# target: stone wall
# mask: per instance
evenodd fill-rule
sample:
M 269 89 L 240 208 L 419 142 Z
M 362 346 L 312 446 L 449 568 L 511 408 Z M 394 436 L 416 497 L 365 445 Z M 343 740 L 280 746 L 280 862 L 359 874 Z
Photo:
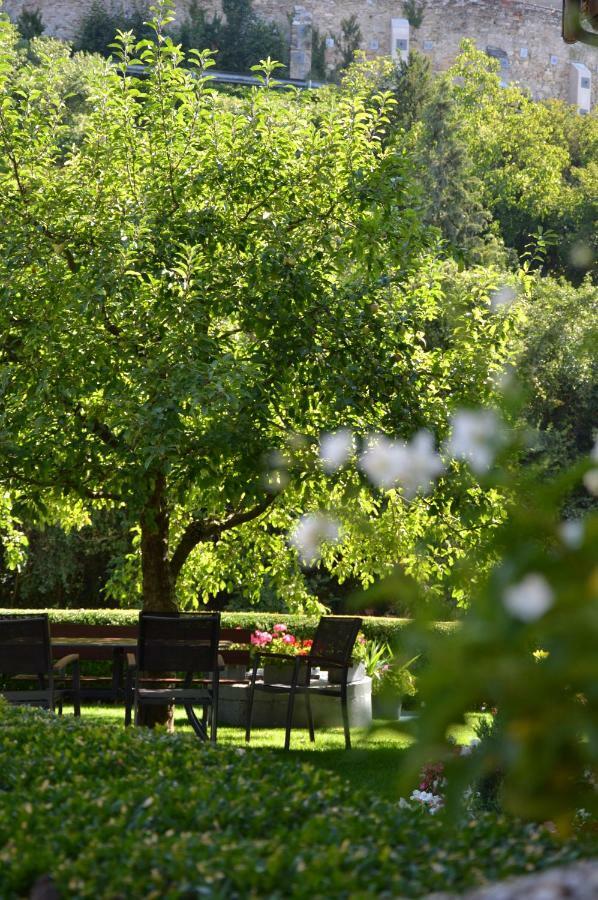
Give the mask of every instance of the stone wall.
M 571 87 L 573 61 L 585 65 L 589 71 L 581 70 L 590 79 L 592 105 L 596 103 L 598 76 L 598 54 L 594 48 L 578 44 L 566 45 L 561 38 L 561 0 L 427 0 L 421 27 L 410 29 L 410 46 L 428 55 L 436 69 L 445 69 L 457 54 L 460 41 L 465 37 L 472 38 L 481 49 L 488 49 L 500 59 L 504 80 L 519 82 L 537 98 L 556 97 L 570 102 L 574 99 Z M 327 63 L 335 64 L 342 21 L 355 14 L 361 28 L 363 39 L 361 47 L 369 57 L 391 54 L 391 20 L 404 17 L 402 0 L 301 0 L 300 5 L 290 0 L 254 0 L 254 7 L 261 16 L 276 21 L 290 37 L 290 22 L 298 19 L 297 8 L 301 7 L 302 36 L 306 35 L 309 16 L 320 35 L 328 37 Z M 15 19 L 23 8 L 40 8 L 48 33 L 67 38 L 72 37 L 82 13 L 91 5 L 92 0 L 5 0 L 4 9 Z M 204 0 L 203 6 L 210 12 L 221 10 L 219 0 Z M 105 0 L 106 4 L 115 8 L 132 6 L 124 0 Z M 178 0 L 180 15 L 185 15 L 190 0 Z M 301 55 L 301 76 L 307 71 L 305 55 Z M 302 54 L 305 48 L 300 41 Z

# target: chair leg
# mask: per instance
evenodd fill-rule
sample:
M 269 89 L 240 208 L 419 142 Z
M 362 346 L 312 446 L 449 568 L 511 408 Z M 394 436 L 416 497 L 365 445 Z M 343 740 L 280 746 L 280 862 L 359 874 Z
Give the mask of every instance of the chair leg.
M 287 715 L 284 747 L 285 751 L 290 749 L 290 738 L 292 725 L 294 706 L 295 695 L 296 695 L 295 685 L 292 685 L 289 693 L 289 697 L 287 709 Z
M 343 723 L 344 726 L 345 742 L 346 749 L 351 749 L 351 742 L 348 710 L 346 681 L 341 688 L 341 704 Z
M 218 717 L 219 711 L 219 685 L 217 681 L 213 684 L 212 701 L 210 709 L 211 714 L 210 733 L 210 741 L 215 744 L 217 741 Z
M 307 714 L 310 742 L 315 742 L 315 734 L 312 711 L 310 696 L 307 691 L 305 694 Z
M 72 678 L 73 684 L 73 712 L 75 717 L 81 717 L 80 692 L 80 667 L 78 659 L 73 665 L 73 674 Z
M 248 694 L 247 709 L 247 716 L 245 737 L 245 741 L 249 744 L 250 740 L 252 719 L 252 714 L 255 689 L 255 683 L 257 675 L 257 661 L 254 665 L 251 678 Z

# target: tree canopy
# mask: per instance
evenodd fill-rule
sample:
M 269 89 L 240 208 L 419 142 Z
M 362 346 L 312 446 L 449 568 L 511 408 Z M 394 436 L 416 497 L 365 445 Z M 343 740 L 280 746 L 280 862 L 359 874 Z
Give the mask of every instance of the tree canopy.
M 379 430 L 409 435 L 432 419 L 441 427 L 451 405 L 491 392 L 487 375 L 503 360 L 508 317 L 492 318 L 487 298 L 502 276 L 496 271 L 473 277 L 446 270 L 421 219 L 408 154 L 383 140 L 390 96 L 344 89 L 321 99 L 273 89 L 273 64 L 262 64 L 263 87 L 240 99 L 218 96 L 203 77 L 210 64 L 210 53 L 191 53 L 192 69 L 164 30 L 170 16 L 166 4 L 154 23 L 155 39 L 138 43 L 124 33 L 116 41 L 122 67 L 138 59 L 149 69 L 147 79 L 127 78 L 108 64 L 93 70 L 85 115 L 75 131 L 53 58 L 41 56 L 35 64 L 18 62 L 11 26 L 2 22 L 2 233 L 0 238 L 2 409 L 2 482 L 42 517 L 49 509 L 126 508 L 135 535 L 133 553 L 112 586 L 130 596 L 140 553 L 144 603 L 152 607 L 173 605 L 175 583 L 192 553 L 211 594 L 241 577 L 239 558 L 227 556 L 233 528 L 252 548 L 243 577 L 251 582 L 250 568 L 286 582 L 286 592 L 306 599 L 285 534 L 287 523 L 328 487 L 320 470 L 307 475 L 272 464 L 272 453 L 307 454 L 320 433 L 343 424 L 363 433 Z M 486 355 L 471 352 L 478 338 L 487 345 Z M 348 541 L 343 568 L 352 569 Z

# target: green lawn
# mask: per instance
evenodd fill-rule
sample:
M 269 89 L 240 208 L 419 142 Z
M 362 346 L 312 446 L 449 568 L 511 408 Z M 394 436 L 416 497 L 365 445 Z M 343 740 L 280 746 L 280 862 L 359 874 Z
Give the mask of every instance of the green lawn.
M 296 729 L 292 731 L 291 750 L 288 756 L 334 772 L 345 778 L 355 787 L 391 800 L 397 797 L 396 776 L 400 768 L 400 755 L 396 752 L 402 750 L 411 742 L 406 729 L 399 731 L 385 722 L 375 721 L 373 729 L 352 729 L 352 748 L 350 752 L 345 751 L 343 729 L 324 729 L 316 731 L 316 743 L 311 745 L 306 729 Z M 286 755 L 283 749 L 284 729 L 252 729 L 251 744 L 245 745 L 244 732 L 241 728 L 221 727 L 218 732 L 218 743 L 224 746 L 240 747 L 256 753 L 265 748 L 279 752 L 281 757 Z M 124 717 L 123 707 L 92 705 L 83 707 L 82 714 L 86 719 L 105 722 L 113 721 L 115 727 L 123 727 Z M 473 728 L 460 726 L 451 730 L 451 734 L 458 743 L 468 743 L 475 735 Z M 176 728 L 185 731 L 190 730 L 184 713 L 176 713 Z M 472 715 L 470 720 L 473 727 L 476 716 Z

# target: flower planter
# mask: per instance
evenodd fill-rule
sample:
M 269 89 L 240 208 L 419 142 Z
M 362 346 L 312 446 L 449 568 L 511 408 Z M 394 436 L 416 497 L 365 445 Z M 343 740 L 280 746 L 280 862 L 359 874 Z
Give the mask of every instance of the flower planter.
M 361 680 L 365 675 L 365 669 L 364 664 L 360 662 L 356 665 L 350 666 L 348 670 L 347 683 L 350 683 Z M 330 668 L 328 671 L 328 682 L 334 684 L 341 684 L 342 669 L 338 668 Z
M 233 680 L 239 683 L 245 682 L 246 680 L 247 667 L 244 665 L 226 665 L 221 674 L 221 678 L 228 681 Z
M 264 673 L 263 678 L 264 683 L 269 684 L 278 684 L 291 685 L 294 668 L 294 663 L 269 663 L 264 661 L 263 669 Z M 304 664 L 300 666 L 298 684 L 306 684 L 307 668 Z
M 373 694 L 372 697 L 372 715 L 374 719 L 383 719 L 395 721 L 400 720 L 402 709 L 402 698 Z

